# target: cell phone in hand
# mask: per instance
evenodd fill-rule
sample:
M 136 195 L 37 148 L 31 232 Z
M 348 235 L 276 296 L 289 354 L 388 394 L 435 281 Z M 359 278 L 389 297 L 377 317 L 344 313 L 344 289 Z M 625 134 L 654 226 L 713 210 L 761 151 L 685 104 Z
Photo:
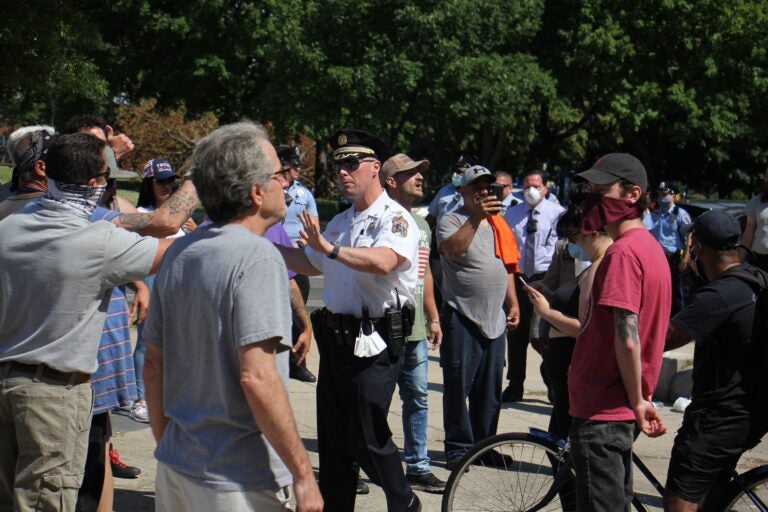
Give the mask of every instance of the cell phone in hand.
M 516 276 L 522 285 L 523 289 L 525 289 L 529 288 L 529 286 L 528 284 L 521 275 Z
M 502 201 L 503 199 L 503 194 L 504 186 L 501 184 L 496 183 L 492 183 L 489 187 L 490 194 L 494 195 L 498 201 Z

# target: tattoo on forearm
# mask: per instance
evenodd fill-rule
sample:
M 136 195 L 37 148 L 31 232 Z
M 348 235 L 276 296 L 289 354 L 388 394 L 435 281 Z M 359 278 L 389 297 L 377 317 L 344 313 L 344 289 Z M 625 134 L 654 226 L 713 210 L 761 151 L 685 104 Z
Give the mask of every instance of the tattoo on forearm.
M 624 309 L 616 308 L 614 310 L 614 321 L 617 335 L 622 342 L 635 345 L 639 344 L 638 323 L 638 318 L 636 314 Z
M 185 190 L 179 190 L 169 198 L 164 207 L 168 209 L 169 213 L 174 216 L 182 213 L 189 217 L 192 213 L 197 202 L 197 198 Z
M 118 219 L 122 228 L 131 231 L 135 231 L 143 229 L 149 226 L 153 217 L 153 213 L 132 213 L 128 214 L 124 213 L 124 214 L 119 215 Z

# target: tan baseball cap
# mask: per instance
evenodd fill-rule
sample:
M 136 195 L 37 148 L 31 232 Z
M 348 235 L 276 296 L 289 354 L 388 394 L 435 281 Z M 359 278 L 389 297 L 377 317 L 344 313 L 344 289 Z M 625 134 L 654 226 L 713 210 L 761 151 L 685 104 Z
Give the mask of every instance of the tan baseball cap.
M 384 184 L 387 178 L 395 175 L 401 172 L 415 170 L 422 172 L 426 171 L 430 167 L 430 162 L 427 160 L 413 161 L 407 154 L 400 153 L 391 157 L 385 161 L 379 174 L 380 176 L 381 183 Z

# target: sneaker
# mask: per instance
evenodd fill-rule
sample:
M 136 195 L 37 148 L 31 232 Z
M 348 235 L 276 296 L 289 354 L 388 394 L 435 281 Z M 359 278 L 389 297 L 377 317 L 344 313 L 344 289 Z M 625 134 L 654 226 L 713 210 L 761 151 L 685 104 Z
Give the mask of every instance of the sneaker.
M 111 467 L 113 475 L 113 477 L 118 478 L 130 479 L 135 478 L 141 473 L 141 469 L 131 466 L 129 466 L 120 460 L 119 452 L 110 444 L 109 454 Z
M 422 491 L 432 493 L 441 494 L 444 492 L 446 483 L 435 476 L 432 472 L 424 474 L 406 474 L 406 480 L 413 490 Z
M 523 397 L 523 391 L 514 391 L 511 386 L 507 386 L 503 391 L 501 397 L 501 402 L 507 403 L 512 402 L 517 402 L 522 401 Z
M 357 495 L 365 495 L 369 494 L 370 490 L 368 486 L 363 480 L 359 479 L 358 479 L 357 483 L 356 492 Z
M 313 383 L 317 380 L 315 376 L 312 372 L 308 370 L 306 366 L 295 367 L 291 366 L 290 371 L 290 378 L 304 382 L 309 383 Z
M 118 409 L 126 412 L 130 412 L 132 409 L 135 402 L 133 401 L 128 401 L 118 406 Z
M 144 423 L 149 423 L 149 416 L 146 401 L 143 400 L 135 402 L 135 403 L 130 415 L 133 420 Z
M 490 451 L 481 457 L 473 462 L 474 465 L 498 468 L 510 468 L 514 463 L 514 459 L 510 455 L 502 454 L 496 451 Z

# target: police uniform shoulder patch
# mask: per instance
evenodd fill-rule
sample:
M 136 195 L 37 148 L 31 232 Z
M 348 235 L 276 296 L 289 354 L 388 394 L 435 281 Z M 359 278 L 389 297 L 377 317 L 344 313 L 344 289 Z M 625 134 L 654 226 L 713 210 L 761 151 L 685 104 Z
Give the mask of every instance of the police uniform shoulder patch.
M 396 215 L 392 220 L 392 233 L 399 234 L 404 237 L 407 237 L 409 223 L 403 215 Z

